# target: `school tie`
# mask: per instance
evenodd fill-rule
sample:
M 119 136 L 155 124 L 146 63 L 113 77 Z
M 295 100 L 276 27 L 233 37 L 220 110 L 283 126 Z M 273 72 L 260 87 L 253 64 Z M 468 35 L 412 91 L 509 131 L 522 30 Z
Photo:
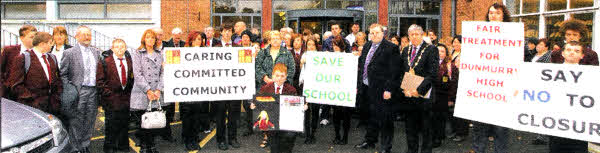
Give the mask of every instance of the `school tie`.
M 123 87 L 126 86 L 127 81 L 126 78 L 126 73 L 125 68 L 123 64 L 123 58 L 118 58 L 120 61 L 121 77 L 121 82 Z
M 210 42 L 211 41 L 207 41 L 206 44 L 207 47 L 211 47 Z
M 42 59 L 43 58 L 46 65 L 48 71 L 47 76 L 48 74 L 48 80 L 50 84 L 52 83 L 52 79 L 50 66 L 48 61 L 46 57 L 46 55 L 42 55 Z
M 224 47 L 230 47 L 231 45 L 231 43 L 226 43 L 226 46 Z
M 282 87 L 277 87 L 276 90 L 276 94 L 281 94 L 280 90 L 281 88 Z

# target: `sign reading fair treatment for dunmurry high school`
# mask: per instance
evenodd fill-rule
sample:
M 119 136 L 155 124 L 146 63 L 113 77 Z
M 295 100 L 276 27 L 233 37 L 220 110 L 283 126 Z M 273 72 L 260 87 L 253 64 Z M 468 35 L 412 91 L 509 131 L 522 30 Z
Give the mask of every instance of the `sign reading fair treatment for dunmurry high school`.
M 304 80 L 304 87 L 302 93 L 306 98 L 306 102 L 313 103 L 351 107 L 355 106 L 357 87 L 357 73 L 358 57 L 350 53 L 317 52 L 307 52 L 305 56 L 307 56 L 305 65 L 306 67 L 302 73 Z
M 525 131 L 600 143 L 600 106 L 594 102 L 600 98 L 600 93 L 596 89 L 598 83 L 597 79 L 600 75 L 599 67 L 543 63 L 523 63 L 523 50 L 525 46 L 524 35 L 523 23 L 489 22 L 463 22 L 462 50 L 460 60 L 460 76 L 454 116 L 476 121 Z
M 255 75 L 254 60 L 252 56 L 253 48 L 231 47 L 213 47 L 185 47 L 183 48 L 165 48 L 164 51 L 164 93 L 166 102 L 214 101 L 225 100 L 236 100 L 251 99 L 255 93 Z

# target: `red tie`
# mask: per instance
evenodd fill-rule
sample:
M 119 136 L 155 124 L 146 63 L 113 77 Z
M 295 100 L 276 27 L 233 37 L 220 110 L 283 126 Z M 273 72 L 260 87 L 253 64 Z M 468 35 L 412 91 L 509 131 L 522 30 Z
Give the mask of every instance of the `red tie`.
M 211 47 L 210 42 L 211 41 L 207 41 L 206 47 L 207 45 L 207 47 Z
M 226 43 L 226 47 L 230 47 L 232 45 L 230 43 Z
M 52 79 L 50 66 L 48 61 L 46 57 L 46 55 L 42 55 L 42 59 L 43 58 L 47 68 L 48 72 L 48 79 L 50 84 L 52 83 Z
M 282 87 L 277 87 L 276 92 L 276 94 L 281 94 L 280 90 L 281 88 Z
M 123 63 L 123 58 L 119 58 L 120 62 L 121 76 L 121 80 L 122 86 L 126 86 L 127 81 L 126 78 L 126 73 Z

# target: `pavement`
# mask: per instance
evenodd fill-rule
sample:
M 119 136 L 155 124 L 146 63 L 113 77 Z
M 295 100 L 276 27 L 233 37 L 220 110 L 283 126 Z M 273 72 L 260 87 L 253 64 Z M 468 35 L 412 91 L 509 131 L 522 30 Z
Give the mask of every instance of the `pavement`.
M 352 128 L 350 132 L 349 141 L 347 145 L 334 145 L 332 142 L 334 137 L 333 128 L 331 124 L 318 128 L 316 133 L 317 139 L 315 144 L 308 145 L 303 143 L 305 138 L 300 135 L 296 138 L 294 152 L 303 153 L 376 153 L 379 147 L 379 145 L 374 149 L 365 150 L 352 147 L 362 141 L 366 131 L 363 127 L 357 128 L 358 119 L 352 119 Z M 203 148 L 201 150 L 188 152 L 191 153 L 201 152 L 220 153 L 270 153 L 269 149 L 259 147 L 259 144 L 262 139 L 256 134 L 246 137 L 238 136 L 238 140 L 241 144 L 241 148 L 232 148 L 231 145 L 227 151 L 219 150 L 215 139 L 216 132 L 214 125 L 212 132 L 207 134 L 201 133 L 202 140 L 199 145 Z M 509 149 L 508 153 L 547 153 L 548 149 L 547 145 L 531 145 L 530 142 L 535 138 L 535 134 L 519 131 L 511 130 L 510 134 Z M 157 147 L 161 153 L 186 153 L 181 138 L 181 121 L 179 121 L 178 111 L 176 112 L 175 122 L 171 123 L 173 135 L 177 142 L 171 143 L 163 140 L 159 137 L 156 138 Z M 90 148 L 90 151 L 94 153 L 103 153 L 102 148 L 104 140 L 104 113 L 100 109 L 96 122 L 94 134 Z M 455 142 L 450 139 L 444 140 L 441 147 L 432 149 L 434 153 L 465 153 L 470 149 L 471 139 L 467 138 L 464 142 Z M 406 151 L 406 139 L 404 131 L 404 123 L 400 121 L 396 121 L 392 152 L 398 152 L 402 153 Z M 139 152 L 140 147 L 136 146 L 138 141 L 133 134 L 134 130 L 129 130 L 129 141 L 132 152 Z M 237 133 L 242 134 L 245 129 L 239 128 Z M 489 151 L 492 152 L 492 146 Z

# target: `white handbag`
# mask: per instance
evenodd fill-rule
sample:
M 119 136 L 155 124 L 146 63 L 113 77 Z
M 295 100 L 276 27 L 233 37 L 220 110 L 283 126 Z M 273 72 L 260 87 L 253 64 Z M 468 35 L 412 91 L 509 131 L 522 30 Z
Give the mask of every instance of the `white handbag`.
M 165 113 L 160 105 L 160 103 L 158 104 L 159 106 L 158 110 L 154 111 L 151 111 L 152 107 L 152 100 L 150 100 L 148 106 L 147 112 L 144 113 L 141 118 L 141 128 L 146 129 L 153 129 L 164 128 L 166 125 L 166 117 Z

